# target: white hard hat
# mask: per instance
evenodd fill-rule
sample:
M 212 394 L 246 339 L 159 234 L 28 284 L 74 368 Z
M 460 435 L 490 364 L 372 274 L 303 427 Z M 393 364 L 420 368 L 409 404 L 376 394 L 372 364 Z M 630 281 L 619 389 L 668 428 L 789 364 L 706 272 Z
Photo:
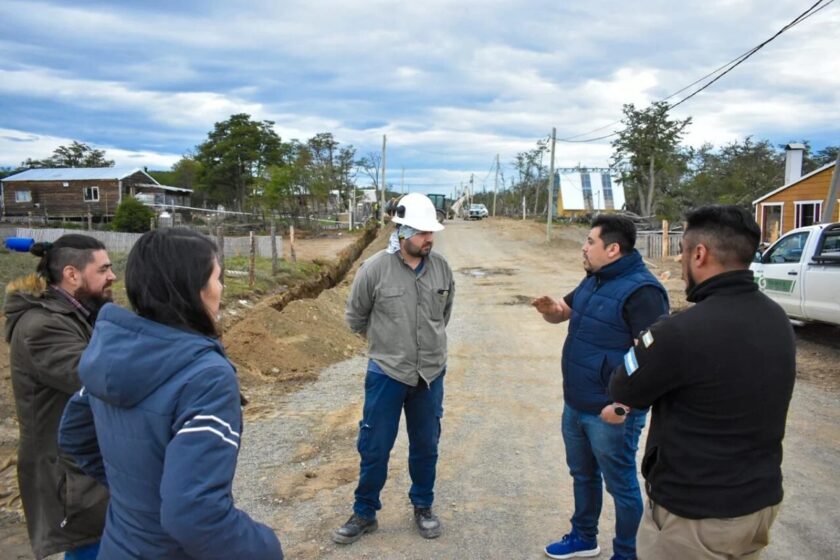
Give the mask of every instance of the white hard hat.
M 395 214 L 392 220 L 394 223 L 407 225 L 416 230 L 423 232 L 434 232 L 443 230 L 444 226 L 438 222 L 436 210 L 433 203 L 426 195 L 419 193 L 409 193 L 400 199 L 397 205 Z

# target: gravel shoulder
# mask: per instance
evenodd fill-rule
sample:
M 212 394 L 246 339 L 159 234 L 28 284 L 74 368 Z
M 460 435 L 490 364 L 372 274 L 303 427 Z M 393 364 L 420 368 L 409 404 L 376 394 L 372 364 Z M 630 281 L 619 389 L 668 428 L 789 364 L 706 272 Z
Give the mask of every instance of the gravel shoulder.
M 225 334 L 230 352 L 240 358 L 240 376 L 249 399 L 234 493 L 239 507 L 277 530 L 288 557 L 298 559 L 516 559 L 543 558 L 542 547 L 566 532 L 573 505 L 561 434 L 562 389 L 560 358 L 567 325 L 548 325 L 527 303 L 542 293 L 562 297 L 581 280 L 580 244 L 586 229 L 555 228 L 553 241 L 546 243 L 544 229 L 531 222 L 488 220 L 477 222 L 453 221 L 437 238 L 435 249 L 447 258 L 456 274 L 457 296 L 449 333 L 449 361 L 435 509 L 444 523 L 444 534 L 433 542 L 422 539 L 415 530 L 408 501 L 407 438 L 402 428 L 392 455 L 378 531 L 347 547 L 332 544 L 329 533 L 349 516 L 358 472 L 357 425 L 361 415 L 365 363 L 362 342 L 340 333 L 349 280 L 315 298 L 293 302 L 275 315 L 245 311 L 251 320 L 237 324 L 244 332 Z M 840 498 L 836 478 L 840 449 L 840 329 L 812 327 L 798 330 L 798 378 L 790 411 L 784 458 L 785 500 L 763 559 L 834 558 L 840 545 L 836 508 Z M 24 528 L 11 509 L 0 508 L 0 558 L 30 559 Z M 653 272 L 662 275 L 675 303 L 684 304 L 677 264 L 656 262 Z M 600 525 L 601 558 L 609 558 L 614 520 L 612 500 L 606 495 Z M 9 417 L 0 421 L 0 443 L 17 429 Z M 255 363 L 270 348 L 277 354 L 276 363 Z M 368 248 L 367 255 L 385 246 L 384 234 Z
M 563 397 L 559 362 L 566 326 L 546 324 L 526 302 L 545 292 L 560 297 L 577 284 L 582 274 L 579 253 L 580 231 L 564 230 L 549 245 L 532 224 L 484 221 L 450 223 L 436 241 L 436 249 L 448 259 L 457 277 L 458 288 L 453 319 L 449 328 L 450 349 L 436 501 L 436 509 L 444 525 L 444 534 L 434 542 L 421 539 L 413 527 L 408 500 L 407 440 L 403 429 L 392 454 L 388 482 L 384 491 L 379 531 L 350 546 L 333 545 L 329 533 L 349 516 L 358 468 L 355 438 L 361 411 L 365 358 L 358 356 L 324 369 L 312 383 L 275 401 L 276 416 L 248 423 L 235 487 L 240 506 L 277 529 L 290 558 L 387 558 L 392 559 L 507 558 L 542 558 L 542 546 L 566 532 L 572 509 L 571 488 L 559 425 Z M 833 480 L 840 457 L 838 393 L 807 381 L 798 382 L 792 402 L 785 448 L 786 499 L 764 558 L 775 559 L 832 557 L 840 544 L 834 512 L 840 493 Z M 614 521 L 612 501 L 606 496 L 600 524 L 602 556 L 609 557 Z M 826 359 L 838 364 L 840 349 L 820 344 L 820 368 Z M 667 282 L 669 289 L 681 290 L 678 275 Z

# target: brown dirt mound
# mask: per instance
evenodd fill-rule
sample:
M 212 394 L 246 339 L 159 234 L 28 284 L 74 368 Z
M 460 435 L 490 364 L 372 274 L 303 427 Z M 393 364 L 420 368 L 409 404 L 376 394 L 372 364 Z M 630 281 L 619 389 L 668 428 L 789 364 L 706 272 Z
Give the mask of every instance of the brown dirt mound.
M 238 365 L 240 376 L 245 382 L 255 378 L 262 381 L 267 377 L 277 381 L 292 380 L 307 376 L 311 371 L 352 356 L 362 347 L 360 338 L 348 330 L 342 317 L 334 311 L 343 308 L 346 289 L 324 291 L 318 298 L 297 300 L 286 304 L 281 313 L 269 304 L 256 309 L 231 329 L 225 336 L 225 345 L 232 360 Z
M 338 255 L 319 276 L 284 293 L 264 300 L 224 334 L 224 343 L 231 359 L 237 366 L 244 390 L 256 394 L 293 389 L 294 385 L 282 382 L 301 382 L 312 378 L 323 367 L 350 357 L 361 351 L 365 344 L 363 339 L 349 330 L 344 322 L 343 309 L 355 269 L 353 265 L 386 245 L 390 229 L 386 228 L 374 241 L 370 241 L 376 234 L 374 229 Z M 272 382 L 281 382 L 282 387 L 266 387 Z M 256 408 L 261 408 L 261 403 L 255 402 Z

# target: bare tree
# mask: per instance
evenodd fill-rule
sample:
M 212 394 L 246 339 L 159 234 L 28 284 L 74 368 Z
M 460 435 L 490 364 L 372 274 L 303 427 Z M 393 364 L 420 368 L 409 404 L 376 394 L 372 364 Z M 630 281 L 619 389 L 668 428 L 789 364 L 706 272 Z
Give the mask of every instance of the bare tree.
M 373 188 L 378 191 L 380 187 L 379 182 L 379 177 L 381 169 L 381 153 L 377 152 L 370 152 L 365 156 L 364 156 L 356 162 L 357 167 L 360 168 L 365 175 L 370 178 Z

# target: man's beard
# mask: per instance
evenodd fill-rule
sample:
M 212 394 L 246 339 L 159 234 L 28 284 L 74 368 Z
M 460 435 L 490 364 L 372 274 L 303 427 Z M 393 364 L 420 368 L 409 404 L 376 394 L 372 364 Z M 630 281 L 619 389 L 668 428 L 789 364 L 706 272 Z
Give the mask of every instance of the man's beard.
M 696 280 L 693 275 L 689 267 L 685 272 L 685 277 L 686 285 L 685 292 L 688 296 L 697 284 Z
M 408 254 L 413 257 L 423 257 L 427 256 L 431 252 L 432 246 L 431 242 L 426 243 L 420 246 L 416 246 L 408 240 L 406 240 L 405 247 Z
M 89 319 L 90 324 L 94 324 L 98 313 L 105 304 L 112 302 L 112 294 L 109 286 L 98 293 L 90 292 L 86 284 L 79 287 L 74 295 L 77 301 L 79 301 L 90 314 Z

